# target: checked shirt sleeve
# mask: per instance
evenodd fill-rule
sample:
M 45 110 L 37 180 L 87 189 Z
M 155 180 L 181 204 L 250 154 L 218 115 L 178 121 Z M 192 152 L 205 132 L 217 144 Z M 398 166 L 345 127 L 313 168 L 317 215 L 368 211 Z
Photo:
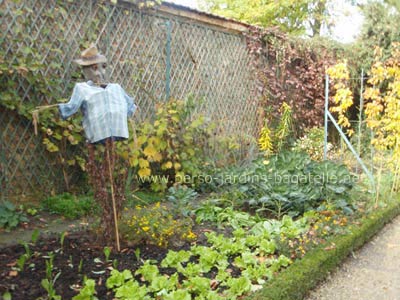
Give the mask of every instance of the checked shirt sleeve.
M 137 108 L 137 106 L 134 102 L 134 99 L 131 97 L 121 88 L 123 92 L 123 95 L 127 103 L 127 108 L 128 108 L 127 112 L 127 116 L 130 117 L 132 117 L 135 112 Z
M 74 88 L 70 101 L 67 103 L 59 104 L 59 111 L 62 118 L 64 120 L 76 113 L 81 106 L 84 99 L 81 94 L 79 85 L 77 83 Z

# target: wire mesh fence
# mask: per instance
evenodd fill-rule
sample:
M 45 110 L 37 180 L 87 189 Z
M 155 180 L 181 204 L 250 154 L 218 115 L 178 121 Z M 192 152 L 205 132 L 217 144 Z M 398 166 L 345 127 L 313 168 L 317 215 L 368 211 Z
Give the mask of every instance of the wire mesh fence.
M 120 83 L 135 99 L 140 109 L 136 117 L 138 122 L 152 117 L 157 102 L 164 101 L 170 97 L 184 100 L 189 94 L 200 102 L 198 110 L 217 123 L 221 133 L 243 137 L 242 150 L 246 151 L 249 139 L 257 134 L 257 98 L 253 96 L 254 87 L 250 65 L 251 58 L 247 51 L 245 39 L 240 33 L 231 33 L 188 19 L 151 10 L 138 10 L 133 4 L 123 3 L 115 5 L 108 1 L 83 0 L 77 1 L 41 0 L 26 0 L 20 1 L 0 0 L 1 17 L 0 22 L 1 33 L 0 46 L 4 54 L 4 63 L 9 65 L 16 64 L 20 58 L 30 52 L 40 54 L 46 67 L 36 70 L 38 75 L 50 75 L 59 78 L 59 85 L 46 87 L 60 98 L 68 99 L 79 71 L 72 61 L 80 55 L 83 45 L 96 42 L 98 47 L 109 59 L 108 71 L 111 81 Z M 58 192 L 66 188 L 61 171 L 57 166 L 57 156 L 47 152 L 39 137 L 34 136 L 31 122 L 10 109 L 0 106 L 0 180 L 1 196 L 14 198 L 24 196 L 28 197 L 38 193 Z M 36 105 L 56 103 L 56 99 L 50 99 L 40 96 L 34 84 L 16 75 L 12 78 L 16 92 L 23 102 L 32 102 Z M 83 175 L 77 170 L 73 170 L 75 182 Z

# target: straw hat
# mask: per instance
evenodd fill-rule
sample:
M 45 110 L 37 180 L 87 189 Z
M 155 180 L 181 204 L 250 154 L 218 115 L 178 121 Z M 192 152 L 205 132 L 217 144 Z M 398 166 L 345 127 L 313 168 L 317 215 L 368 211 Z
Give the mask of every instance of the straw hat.
M 74 62 L 82 66 L 87 66 L 100 63 L 104 63 L 108 61 L 107 60 L 106 57 L 98 52 L 98 50 L 94 44 L 92 44 L 88 49 L 84 50 L 81 54 L 81 58 L 74 60 Z

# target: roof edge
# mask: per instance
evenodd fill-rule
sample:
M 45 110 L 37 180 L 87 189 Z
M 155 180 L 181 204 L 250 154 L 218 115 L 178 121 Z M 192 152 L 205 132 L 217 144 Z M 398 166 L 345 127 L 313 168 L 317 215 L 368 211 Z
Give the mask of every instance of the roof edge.
M 202 11 L 177 4 L 169 2 L 162 2 L 160 6 L 157 7 L 157 10 L 163 13 L 190 19 L 190 20 L 197 21 L 201 23 L 218 27 L 230 32 L 241 33 L 249 31 L 252 26 L 248 24 L 238 21 Z

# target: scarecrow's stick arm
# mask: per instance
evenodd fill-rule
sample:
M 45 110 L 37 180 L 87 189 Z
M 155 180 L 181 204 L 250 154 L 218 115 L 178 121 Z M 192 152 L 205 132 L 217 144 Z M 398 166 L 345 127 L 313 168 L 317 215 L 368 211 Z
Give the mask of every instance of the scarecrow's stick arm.
M 54 105 L 37 106 L 36 109 L 31 112 L 32 116 L 32 121 L 34 128 L 34 132 L 36 136 L 38 133 L 37 127 L 39 120 L 39 112 L 45 110 L 58 106 L 60 104 L 52 104 Z

